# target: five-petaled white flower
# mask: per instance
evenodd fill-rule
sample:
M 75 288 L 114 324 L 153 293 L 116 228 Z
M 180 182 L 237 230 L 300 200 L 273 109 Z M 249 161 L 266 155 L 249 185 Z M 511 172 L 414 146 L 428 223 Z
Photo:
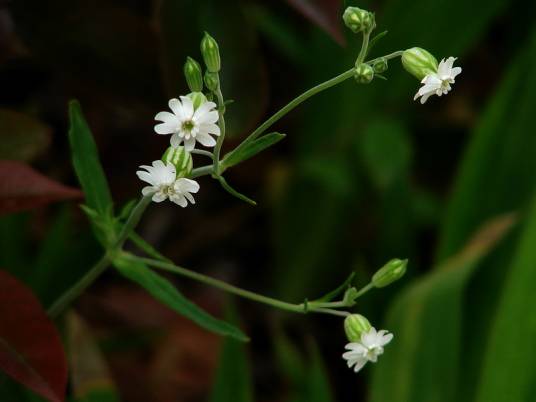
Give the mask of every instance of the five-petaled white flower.
M 420 101 L 423 105 L 431 95 L 435 95 L 440 96 L 447 93 L 451 90 L 451 86 L 455 81 L 455 77 L 462 72 L 461 67 L 453 67 L 453 63 L 457 59 L 453 57 L 449 57 L 448 59 L 442 59 L 438 67 L 437 72 L 434 72 L 427 75 L 422 79 L 421 83 L 424 84 L 418 91 L 414 98 L 415 101 L 419 97 L 421 97 Z
M 142 189 L 142 195 L 147 196 L 152 195 L 153 202 L 161 202 L 168 198 L 173 202 L 183 207 L 188 206 L 188 201 L 194 205 L 195 201 L 191 193 L 196 193 L 199 189 L 199 184 L 193 180 L 185 178 L 176 178 L 176 170 L 174 165 L 170 163 L 166 164 L 160 160 L 152 161 L 152 166 L 144 165 L 140 166 L 141 170 L 136 171 L 137 176 L 142 180 L 150 184 Z
M 345 347 L 348 351 L 341 356 L 347 361 L 348 367 L 354 366 L 354 371 L 357 372 L 369 361 L 375 363 L 379 355 L 383 354 L 383 347 L 393 339 L 393 335 L 385 330 L 376 331 L 376 330 L 373 326 L 369 331 L 362 334 L 360 342 L 354 342 L 348 343 Z
M 211 135 L 220 136 L 220 129 L 216 123 L 219 117 L 218 112 L 215 110 L 216 106 L 215 102 L 204 101 L 196 110 L 192 101 L 189 97 L 181 96 L 180 99 L 171 99 L 169 102 L 169 107 L 173 113 L 164 111 L 156 114 L 155 120 L 163 122 L 158 124 L 154 128 L 156 133 L 164 135 L 172 134 L 171 141 L 171 145 L 176 149 L 184 140 L 185 149 L 191 152 L 194 148 L 197 140 L 203 145 L 209 147 L 213 146 L 217 143 Z

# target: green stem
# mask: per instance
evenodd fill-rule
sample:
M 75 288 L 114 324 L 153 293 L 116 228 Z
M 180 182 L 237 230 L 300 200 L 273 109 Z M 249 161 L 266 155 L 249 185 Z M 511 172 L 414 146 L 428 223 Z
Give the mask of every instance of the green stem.
M 229 284 L 225 282 L 196 272 L 176 265 L 170 262 L 147 258 L 138 257 L 131 254 L 124 255 L 132 260 L 140 262 L 158 269 L 181 275 L 224 291 L 250 300 L 269 305 L 276 308 L 291 312 L 304 314 L 308 312 L 313 312 L 322 313 L 340 316 L 346 316 L 350 313 L 317 306 L 314 302 L 310 302 L 307 304 L 296 304 L 285 302 L 280 300 L 255 293 Z
M 192 170 L 189 176 L 189 178 L 196 178 L 198 177 L 213 174 L 214 170 L 212 163 L 211 165 L 206 165 Z
M 198 149 L 194 149 L 189 152 L 192 154 L 197 154 L 209 157 L 209 158 L 213 159 L 214 156 L 213 153 L 212 153 L 208 151 Z
M 122 229 L 115 243 L 87 273 L 83 277 L 79 279 L 77 283 L 70 288 L 55 301 L 48 310 L 49 317 L 56 317 L 74 300 L 101 275 L 110 264 L 117 253 L 121 248 L 131 232 L 139 222 L 143 213 L 151 200 L 151 197 L 142 197 L 138 203 L 134 208 Z
M 369 41 L 369 40 L 371 32 L 370 30 L 364 33 L 363 36 L 362 46 L 355 64 L 357 66 L 361 64 L 364 60 L 367 54 Z
M 225 138 L 226 130 L 226 126 L 224 117 L 225 111 L 225 105 L 221 89 L 219 84 L 215 93 L 217 98 L 218 104 L 218 108 L 219 118 L 218 123 L 220 130 L 220 135 L 217 140 L 214 150 L 213 157 L 213 172 L 216 176 L 220 175 L 219 169 L 220 163 L 220 154 L 223 143 Z
M 239 145 L 230 153 L 238 152 L 246 146 L 250 142 L 257 138 L 271 126 L 300 104 L 311 97 L 352 77 L 354 73 L 354 69 L 353 68 L 335 77 L 316 86 L 308 90 L 291 101 L 263 123 L 254 131 Z
M 395 51 L 397 52 L 390 53 L 390 54 L 372 59 L 366 62 L 367 64 L 371 65 L 377 61 L 381 60 L 382 59 L 388 60 L 402 56 L 402 53 L 403 55 L 404 51 Z
M 358 291 L 354 298 L 356 299 L 360 297 L 366 293 L 370 290 L 374 288 L 374 286 L 372 282 L 371 282 L 365 286 Z

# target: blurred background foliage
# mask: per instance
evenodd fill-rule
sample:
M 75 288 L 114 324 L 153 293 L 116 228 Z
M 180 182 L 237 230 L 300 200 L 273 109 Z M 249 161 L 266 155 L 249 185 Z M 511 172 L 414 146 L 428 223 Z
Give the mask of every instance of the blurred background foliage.
M 366 296 L 357 307 L 376 325 L 396 333 L 380 362 L 356 376 L 340 359 L 345 341 L 341 321 L 332 317 L 296 317 L 236 299 L 232 305 L 221 293 L 182 279 L 174 282 L 193 300 L 216 315 L 233 317 L 253 339 L 248 345 L 218 338 L 181 318 L 114 273 L 107 273 L 81 297 L 60 327 L 69 358 L 71 402 L 224 401 L 530 402 L 536 391 L 536 198 L 536 132 L 533 120 L 536 103 L 536 3 L 519 0 L 391 0 L 358 2 L 337 0 L 94 0 L 0 1 L 0 160 L 16 161 L 0 165 L 0 266 L 28 285 L 46 307 L 85 272 L 102 252 L 76 202 L 57 202 L 78 196 L 67 136 L 67 101 L 78 98 L 94 134 L 117 209 L 139 194 L 140 184 L 134 173 L 138 165 L 158 158 L 169 139 L 153 135 L 153 116 L 166 106 L 167 99 L 187 92 L 181 69 L 187 55 L 199 59 L 198 43 L 205 29 L 218 39 L 223 57 L 222 83 L 225 96 L 236 101 L 228 107 L 229 150 L 266 117 L 302 91 L 347 69 L 355 61 L 360 41 L 343 28 L 340 17 L 345 6 L 355 5 L 375 11 L 379 29 L 390 32 L 372 51 L 372 57 L 413 46 L 425 47 L 438 57 L 457 56 L 463 71 L 451 94 L 423 105 L 411 101 L 418 83 L 392 61 L 386 80 L 361 87 L 350 81 L 315 98 L 274 126 L 288 139 L 227 174 L 234 184 L 260 203 L 255 209 L 228 196 L 209 178 L 202 179 L 196 207 L 184 210 L 168 205 L 149 208 L 139 232 L 173 261 L 256 291 L 299 302 L 336 286 L 353 270 L 363 285 L 377 268 L 392 257 L 410 258 L 409 274 L 398 284 Z M 21 402 L 41 400 L 6 379 L 0 379 L 0 400 Z M 55 181 L 46 186 L 38 172 Z

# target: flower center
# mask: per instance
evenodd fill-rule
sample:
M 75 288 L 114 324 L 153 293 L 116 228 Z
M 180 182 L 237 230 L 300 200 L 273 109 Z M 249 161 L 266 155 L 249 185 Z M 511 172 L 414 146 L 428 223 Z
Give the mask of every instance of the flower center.
M 181 127 L 183 131 L 189 133 L 192 131 L 195 126 L 195 125 L 192 120 L 187 120 L 183 122 Z

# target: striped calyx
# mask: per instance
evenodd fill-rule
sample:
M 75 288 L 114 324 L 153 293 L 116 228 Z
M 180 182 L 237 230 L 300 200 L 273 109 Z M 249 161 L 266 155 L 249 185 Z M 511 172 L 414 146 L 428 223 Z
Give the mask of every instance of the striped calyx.
M 414 48 L 408 49 L 403 52 L 401 59 L 404 69 L 417 78 L 419 81 L 429 74 L 436 73 L 438 68 L 438 63 L 435 57 L 430 53 L 424 49 L 415 46 Z
M 179 178 L 188 176 L 192 170 L 193 166 L 192 155 L 182 146 L 176 147 L 176 148 L 169 146 L 162 157 L 162 161 L 167 164 L 171 163 L 175 166 L 176 170 L 176 177 Z

